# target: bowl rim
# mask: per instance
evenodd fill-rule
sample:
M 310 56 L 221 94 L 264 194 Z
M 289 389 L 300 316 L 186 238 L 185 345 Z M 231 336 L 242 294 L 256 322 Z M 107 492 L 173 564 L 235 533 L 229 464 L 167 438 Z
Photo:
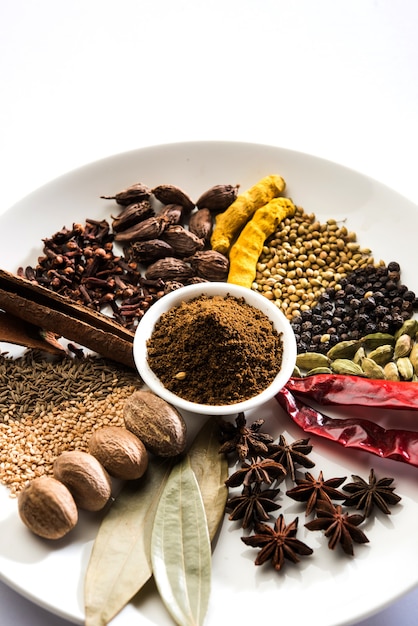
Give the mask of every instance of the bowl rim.
M 204 415 L 230 415 L 248 411 L 266 402 L 272 398 L 284 387 L 291 375 L 295 365 L 297 353 L 296 339 L 289 321 L 281 310 L 264 296 L 252 289 L 226 282 L 204 282 L 181 287 L 163 296 L 150 307 L 141 319 L 136 329 L 133 344 L 133 355 L 136 368 L 142 380 L 149 389 L 172 405 L 181 410 Z M 281 368 L 269 386 L 260 393 L 253 397 L 233 404 L 221 405 L 210 405 L 197 403 L 186 400 L 164 387 L 157 377 L 148 365 L 146 344 L 151 335 L 155 324 L 162 314 L 178 305 L 183 301 L 188 301 L 203 295 L 214 296 L 218 295 L 225 296 L 229 294 L 238 298 L 243 297 L 247 303 L 260 310 L 269 317 L 278 331 L 282 334 L 283 346 L 283 358 Z

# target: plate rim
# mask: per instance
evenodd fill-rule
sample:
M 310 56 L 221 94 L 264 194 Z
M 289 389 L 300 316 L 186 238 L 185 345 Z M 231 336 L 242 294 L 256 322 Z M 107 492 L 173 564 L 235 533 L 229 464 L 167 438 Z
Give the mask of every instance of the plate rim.
M 418 207 L 415 203 L 387 185 L 357 170 L 337 162 L 312 154 L 270 144 L 241 141 L 203 140 L 194 140 L 194 141 L 163 143 L 136 148 L 103 157 L 72 169 L 50 180 L 27 194 L 4 211 L 0 216 L 0 223 L 7 219 L 13 209 L 25 202 L 35 194 L 41 193 L 52 184 L 58 184 L 66 178 L 75 176 L 90 167 L 99 167 L 108 162 L 122 158 L 129 158 L 136 154 L 141 154 L 169 149 L 174 150 L 188 148 L 192 149 L 197 147 L 201 149 L 209 145 L 213 148 L 221 149 L 222 147 L 246 149 L 246 150 L 261 149 L 270 150 L 274 152 L 279 152 L 284 155 L 289 154 L 296 158 L 311 159 L 325 166 L 336 167 L 351 175 L 359 176 L 370 181 L 389 193 L 394 194 L 412 207 Z M 0 570 L 0 578 L 15 591 L 50 612 L 70 621 L 73 619 L 65 613 L 59 612 L 32 595 L 31 593 L 23 591 L 15 585 L 9 584 Z M 373 609 L 367 614 L 361 614 L 353 620 L 340 622 L 343 624 L 349 624 L 378 612 L 412 589 L 418 584 L 418 580 L 411 584 L 409 588 L 405 589 L 402 593 Z M 73 623 L 81 623 L 77 621 Z

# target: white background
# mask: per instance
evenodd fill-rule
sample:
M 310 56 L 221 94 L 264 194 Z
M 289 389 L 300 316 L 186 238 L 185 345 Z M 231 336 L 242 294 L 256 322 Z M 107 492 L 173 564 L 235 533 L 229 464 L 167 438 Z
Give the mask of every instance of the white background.
M 111 0 L 0 0 L 0 214 L 34 189 L 69 170 L 109 155 L 155 144 L 195 140 L 226 140 L 264 143 L 306 152 L 349 166 L 388 185 L 418 204 L 417 167 L 418 123 L 418 3 L 414 0 Z M 66 622 L 33 605 L 0 583 L 0 626 L 68 626 Z M 361 622 L 361 626 L 415 626 L 418 609 L 417 589 L 375 616 Z M 394 209 L 396 228 L 417 227 L 403 222 Z

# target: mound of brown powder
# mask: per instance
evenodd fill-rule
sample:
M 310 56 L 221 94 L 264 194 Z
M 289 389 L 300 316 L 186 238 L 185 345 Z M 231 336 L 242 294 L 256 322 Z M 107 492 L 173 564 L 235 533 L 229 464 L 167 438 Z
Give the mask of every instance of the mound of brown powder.
M 167 389 L 189 401 L 205 404 L 226 405 L 249 399 L 264 390 L 273 380 L 281 367 L 283 346 L 281 336 L 274 328 L 267 316 L 241 298 L 229 296 L 202 296 L 173 308 L 161 316 L 147 344 L 149 366 Z

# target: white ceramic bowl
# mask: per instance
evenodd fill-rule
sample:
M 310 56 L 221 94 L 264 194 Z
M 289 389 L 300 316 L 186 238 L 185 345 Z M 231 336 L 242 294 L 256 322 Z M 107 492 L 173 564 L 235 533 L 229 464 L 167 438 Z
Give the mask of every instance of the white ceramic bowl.
M 183 287 L 164 296 L 151 306 L 140 321 L 136 331 L 133 346 L 133 352 L 135 364 L 142 379 L 149 389 L 168 402 L 181 410 L 208 415 L 226 415 L 235 414 L 253 409 L 274 397 L 286 383 L 292 374 L 295 364 L 297 352 L 296 341 L 291 325 L 283 313 L 265 297 L 250 289 L 232 284 L 219 282 L 208 282 Z M 148 365 L 147 354 L 147 341 L 151 337 L 155 324 L 162 314 L 186 301 L 196 298 L 204 294 L 210 296 L 218 295 L 225 296 L 229 294 L 237 298 L 243 297 L 247 303 L 263 312 L 272 322 L 276 330 L 282 334 L 283 352 L 281 367 L 271 384 L 263 391 L 254 397 L 234 404 L 220 405 L 201 404 L 185 400 L 164 387 L 160 381 Z

